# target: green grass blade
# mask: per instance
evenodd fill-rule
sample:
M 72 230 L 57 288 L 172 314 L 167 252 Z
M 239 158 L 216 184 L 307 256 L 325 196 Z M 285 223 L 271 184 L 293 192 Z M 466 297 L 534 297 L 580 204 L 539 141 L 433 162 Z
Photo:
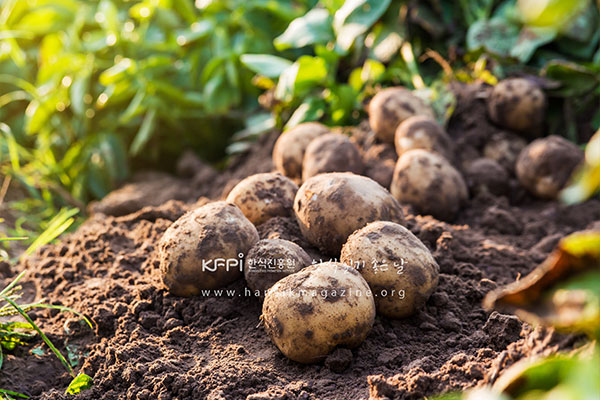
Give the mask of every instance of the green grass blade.
M 14 397 L 27 399 L 30 397 L 24 394 L 8 390 L 2 389 L 0 389 L 0 394 L 6 395 L 8 396 L 14 396 Z M 11 398 L 13 397 L 9 397 Z
M 62 312 L 70 312 L 76 315 L 86 322 L 86 324 L 91 328 L 89 329 L 93 329 L 93 326 L 91 322 L 87 317 L 75 310 L 69 307 L 58 305 L 53 305 L 40 303 L 36 303 L 34 304 L 28 304 L 27 307 L 32 308 L 45 308 L 54 309 L 58 310 Z
M 52 241 L 70 227 L 74 221 L 73 216 L 79 212 L 80 209 L 74 208 L 72 209 L 62 209 L 50 222 L 48 227 L 30 246 L 25 252 L 25 254 L 30 255 L 38 248 Z
M 27 322 L 31 324 L 35 331 L 39 334 L 42 339 L 51 350 L 61 362 L 72 376 L 74 376 L 73 369 L 64 357 L 49 339 L 33 321 L 22 308 L 11 299 L 5 296 L 2 296 L 2 299 L 9 303 L 12 307 L 16 309 L 19 313 Z
M 0 296 L 4 297 L 4 296 L 14 288 L 22 277 L 25 275 L 26 271 L 27 270 L 24 270 L 7 286 L 0 292 Z

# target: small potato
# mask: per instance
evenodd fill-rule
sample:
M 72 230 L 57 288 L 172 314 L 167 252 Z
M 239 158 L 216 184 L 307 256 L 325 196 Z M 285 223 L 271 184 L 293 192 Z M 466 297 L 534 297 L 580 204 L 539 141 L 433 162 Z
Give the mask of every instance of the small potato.
M 403 121 L 398 127 L 395 134 L 395 146 L 398 157 L 407 151 L 414 149 L 422 149 L 439 154 L 451 162 L 454 158 L 454 144 L 448 135 L 435 119 L 427 116 L 413 116 Z
M 547 199 L 554 199 L 565 185 L 575 169 L 584 159 L 584 153 L 578 146 L 559 136 L 552 135 L 544 138 L 538 139 L 529 144 L 520 154 L 516 164 L 516 171 L 517 177 L 522 186 L 535 196 Z
M 305 151 L 311 141 L 323 134 L 330 133 L 330 130 L 325 126 L 319 123 L 313 122 L 306 122 L 298 125 L 282 133 L 275 143 L 272 156 L 275 167 L 279 172 L 293 180 L 300 180 L 302 176 L 302 165 Z
M 490 118 L 495 124 L 523 134 L 527 137 L 532 138 L 539 136 L 542 128 L 545 117 L 546 105 L 546 98 L 544 93 L 540 87 L 535 83 L 529 80 L 522 78 L 510 78 L 502 81 L 493 88 L 492 92 L 487 101 L 487 107 Z
M 365 151 L 363 156 L 365 163 L 365 175 L 374 180 L 386 189 L 389 189 L 391 183 L 396 162 L 398 158 L 393 147 L 389 144 L 385 143 L 379 143 L 371 146 Z
M 303 236 L 312 244 L 329 255 L 338 255 L 341 248 L 350 234 L 366 225 L 370 222 L 378 220 L 389 220 L 402 223 L 403 219 L 402 212 L 398 203 L 387 190 L 369 178 L 349 173 L 330 173 L 318 175 L 307 180 L 299 189 L 294 202 L 294 211 Z
M 338 346 L 352 348 L 359 346 L 365 339 L 373 325 L 375 316 L 375 305 L 368 285 L 359 272 L 348 266 L 340 263 L 329 262 L 310 266 L 295 274 L 286 277 L 277 282 L 268 292 L 264 300 L 261 317 L 266 331 L 275 344 L 286 357 L 301 363 L 315 363 L 321 361 Z
M 166 230 L 159 244 L 158 253 L 163 282 L 172 294 L 179 296 L 189 296 L 198 295 L 201 289 L 211 289 L 223 287 L 241 277 L 243 268 L 243 257 L 259 239 L 257 230 L 235 205 L 220 201 L 202 206 L 185 214 L 176 221 Z
M 246 257 L 245 262 L 244 275 L 249 288 L 251 289 L 261 297 L 263 297 L 267 290 L 282 278 L 297 272 L 311 264 L 312 259 L 301 247 L 294 243 L 286 240 L 276 239 L 266 239 L 258 241 L 251 249 Z
M 353 233 L 343 247 L 341 253 L 341 262 L 354 267 L 358 269 L 371 288 L 378 313 L 391 318 L 403 318 L 411 315 L 423 306 L 438 284 L 439 266 L 430 252 L 424 244 L 407 229 L 400 225 L 392 222 L 376 221 Z
M 284 217 L 292 215 L 293 205 L 293 200 L 299 187 L 292 181 L 286 177 L 278 173 L 262 173 L 249 176 L 237 184 L 231 191 L 227 197 L 226 201 L 235 204 L 252 223 L 256 225 L 260 225 L 273 217 L 280 216 Z
M 398 125 L 408 118 L 415 115 L 422 115 L 434 118 L 433 110 L 422 100 L 407 89 L 402 87 L 391 87 L 379 91 L 373 98 L 369 104 L 368 109 L 370 126 L 375 133 L 378 139 L 384 142 L 394 144 L 394 136 Z
M 483 150 L 483 155 L 487 158 L 493 159 L 506 169 L 509 173 L 514 173 L 516 161 L 521 151 L 526 147 L 527 143 L 524 139 L 516 135 L 506 131 L 501 131 L 493 135 L 486 144 Z
M 302 176 L 303 182 L 311 177 L 321 173 L 334 172 L 352 172 L 358 174 L 364 173 L 364 164 L 360 153 L 356 145 L 350 141 L 346 135 L 338 133 L 328 133 L 320 136 L 311 142 L 306 149 L 303 161 Z
M 498 196 L 507 194 L 509 190 L 509 177 L 507 172 L 500 164 L 493 160 L 488 158 L 480 158 L 471 162 L 465 169 L 465 180 L 472 194 L 485 193 L 491 193 Z
M 391 187 L 391 194 L 401 203 L 411 204 L 419 213 L 432 215 L 437 218 L 444 220 L 452 220 L 468 197 L 467 187 L 461 174 L 445 159 L 441 156 L 421 149 L 416 149 L 404 153 L 397 162 Z

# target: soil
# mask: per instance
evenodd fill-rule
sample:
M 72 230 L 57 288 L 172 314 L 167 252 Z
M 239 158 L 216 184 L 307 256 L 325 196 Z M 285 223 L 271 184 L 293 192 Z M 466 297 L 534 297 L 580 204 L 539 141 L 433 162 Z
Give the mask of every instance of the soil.
M 17 265 L 0 264 L 0 284 L 6 284 L 19 270 L 28 269 L 25 285 L 27 295 L 74 308 L 92 318 L 95 330 L 90 331 L 73 315 L 46 310 L 30 312 L 60 350 L 78 364 L 75 369 L 93 377 L 95 386 L 79 395 L 81 399 L 377 399 L 413 399 L 494 382 L 504 369 L 523 358 L 573 348 L 582 338 L 522 323 L 515 317 L 482 310 L 480 301 L 489 290 L 524 276 L 542 261 L 561 237 L 571 232 L 600 225 L 600 200 L 595 200 L 569 207 L 552 201 L 536 200 L 521 189 L 510 172 L 509 194 L 497 195 L 484 190 L 477 190 L 452 224 L 416 214 L 405 206 L 406 225 L 433 252 L 441 271 L 438 287 L 422 310 L 408 319 L 394 320 L 378 317 L 366 341 L 356 350 L 338 349 L 319 365 L 302 365 L 285 359 L 259 325 L 260 299 L 243 295 L 245 288 L 243 279 L 227 287 L 237 293 L 178 299 L 162 288 L 155 251 L 162 233 L 185 211 L 226 194 L 237 181 L 253 173 L 272 171 L 270 153 L 277 133 L 263 136 L 253 149 L 220 173 L 189 158 L 181 177 L 161 180 L 161 188 L 170 190 L 169 200 L 161 197 L 159 205 L 153 190 L 136 195 L 136 206 L 124 195 L 122 208 L 117 198 L 123 191 L 94 206 L 95 215 L 56 245 L 46 246 Z M 26 393 L 37 399 L 68 399 L 64 392 L 71 378 L 38 338 L 30 346 L 6 355 L 0 374 L 0 387 Z M 487 140 L 500 131 L 487 120 L 481 93 L 488 89 L 475 86 L 457 87 L 458 106 L 447 130 L 457 144 L 459 165 L 480 157 Z M 305 243 L 293 218 L 277 217 L 259 227 L 260 237 L 292 239 L 316 259 L 321 255 Z M 376 144 L 366 124 L 351 130 L 364 152 Z M 135 192 L 150 184 L 134 182 L 126 190 Z M 40 346 L 43 356 L 30 352 Z

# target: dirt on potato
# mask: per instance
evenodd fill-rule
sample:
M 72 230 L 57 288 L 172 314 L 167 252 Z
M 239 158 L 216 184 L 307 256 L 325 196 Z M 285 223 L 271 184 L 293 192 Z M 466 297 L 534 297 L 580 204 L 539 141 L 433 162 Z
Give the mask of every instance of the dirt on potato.
M 432 252 L 440 268 L 439 285 L 421 311 L 408 319 L 396 320 L 377 317 L 372 331 L 358 349 L 337 349 L 322 364 L 302 365 L 285 359 L 258 324 L 261 311 L 260 299 L 246 295 L 244 280 L 237 281 L 221 292 L 189 298 L 177 298 L 162 288 L 155 251 L 162 234 L 183 212 L 207 201 L 199 195 L 217 199 L 242 178 L 253 173 L 272 171 L 270 156 L 276 133 L 263 137 L 253 150 L 212 180 L 204 181 L 199 177 L 176 178 L 187 183 L 188 196 L 119 216 L 95 214 L 76 232 L 64 237 L 59 244 L 46 246 L 17 265 L 0 264 L 0 284 L 5 284 L 21 270 L 28 269 L 24 285 L 27 298 L 45 298 L 49 303 L 69 306 L 89 316 L 95 324 L 93 333 L 70 314 L 41 309 L 30 313 L 60 350 L 77 364 L 76 369 L 93 377 L 95 386 L 79 395 L 77 399 L 251 399 L 415 399 L 492 382 L 508 367 L 521 358 L 573 348 L 582 338 L 524 324 L 512 316 L 485 312 L 480 305 L 485 293 L 528 273 L 548 254 L 563 235 L 600 223 L 600 202 L 596 199 L 574 207 L 535 199 L 519 186 L 514 175 L 510 175 L 510 193 L 501 197 L 484 191 L 471 198 L 452 224 L 414 214 L 409 207 L 404 207 L 406 225 Z M 30 347 L 6 354 L 0 374 L 0 387 L 23 392 L 35 399 L 68 399 L 64 391 L 70 380 L 59 362 L 37 338 Z M 479 158 L 488 138 L 501 130 L 487 121 L 484 98 L 473 95 L 485 89 L 459 86 L 458 106 L 447 132 L 456 141 L 461 162 Z M 257 228 L 262 238 L 279 237 L 306 246 L 293 219 L 278 217 Z M 364 124 L 354 130 L 366 149 L 373 143 Z M 306 250 L 318 263 L 320 255 L 315 249 Z M 30 353 L 39 346 L 44 355 Z

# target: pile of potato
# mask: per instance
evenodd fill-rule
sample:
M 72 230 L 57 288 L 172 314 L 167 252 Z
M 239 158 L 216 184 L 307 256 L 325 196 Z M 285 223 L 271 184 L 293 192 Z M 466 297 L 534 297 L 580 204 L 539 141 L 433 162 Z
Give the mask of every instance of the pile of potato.
M 273 161 L 276 172 L 252 175 L 235 186 L 224 201 L 213 202 L 185 214 L 166 231 L 158 249 L 163 282 L 172 294 L 183 296 L 199 295 L 202 290 L 223 287 L 243 276 L 248 286 L 263 303 L 262 322 L 267 333 L 283 354 L 293 360 L 304 363 L 319 362 L 338 346 L 356 347 L 368 336 L 376 314 L 390 318 L 402 318 L 412 315 L 422 307 L 437 286 L 439 267 L 428 248 L 405 227 L 401 204 L 410 205 L 415 212 L 446 220 L 454 219 L 471 194 L 487 192 L 502 196 L 508 192 L 510 176 L 515 175 L 524 187 L 538 197 L 554 198 L 582 157 L 577 146 L 557 137 L 537 139 L 528 145 L 523 137 L 536 137 L 542 128 L 546 101 L 543 91 L 525 79 L 507 79 L 492 89 L 487 101 L 489 117 L 495 123 L 514 132 L 503 132 L 490 138 L 481 150 L 481 157 L 465 165 L 458 165 L 454 141 L 434 118 L 434 112 L 424 101 L 405 88 L 388 88 L 375 95 L 369 105 L 369 122 L 376 142 L 365 151 L 355 139 L 314 122 L 301 124 L 282 133 L 274 146 Z M 273 218 L 294 216 L 302 235 L 311 248 L 280 239 L 259 240 L 257 227 Z M 308 255 L 318 253 L 332 258 L 329 262 L 315 261 Z M 384 172 L 376 173 L 379 161 Z

